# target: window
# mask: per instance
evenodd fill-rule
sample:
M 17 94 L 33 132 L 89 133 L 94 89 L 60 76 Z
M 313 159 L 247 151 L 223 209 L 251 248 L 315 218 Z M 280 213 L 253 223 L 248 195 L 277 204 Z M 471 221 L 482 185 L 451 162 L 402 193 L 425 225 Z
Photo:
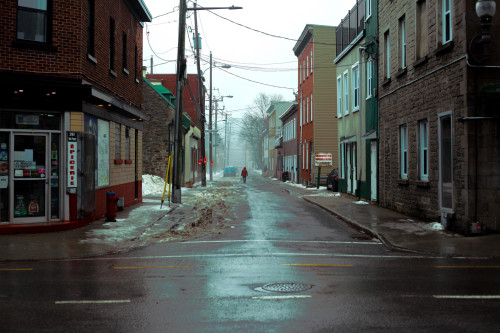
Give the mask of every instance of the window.
M 418 164 L 419 172 L 419 179 L 423 181 L 428 181 L 428 124 L 427 120 L 423 120 L 419 122 L 419 140 L 418 144 L 419 150 Z
M 343 84 L 344 102 L 344 115 L 348 115 L 349 111 L 349 92 L 348 75 L 348 71 L 345 71 L 343 75 Z
M 127 74 L 128 74 L 128 71 L 126 71 L 127 67 L 127 34 L 125 33 L 123 33 L 122 38 L 122 67 Z
M 367 60 L 366 67 L 366 94 L 367 99 L 372 97 L 372 83 L 373 63 L 372 58 L 370 58 Z
M 442 0 L 442 43 L 445 44 L 451 41 L 452 39 L 452 32 L 451 11 L 451 0 Z
M 310 54 L 310 58 L 311 66 L 310 65 L 311 75 L 313 72 L 313 49 L 311 48 Z
M 400 69 L 404 69 L 407 67 L 406 60 L 406 27 L 405 16 L 404 16 L 399 19 L 399 61 L 400 61 L 399 65 Z
M 359 80 L 359 63 L 356 63 L 352 68 L 352 73 L 353 103 L 353 112 L 359 110 L 360 89 Z
M 114 71 L 115 67 L 115 20 L 112 18 L 110 18 L 109 37 L 109 66 L 111 71 Z
M 345 178 L 345 167 L 344 148 L 345 144 L 340 144 L 340 178 L 343 179 Z
M 115 123 L 115 159 L 121 159 L 121 125 L 117 123 Z
M 416 23 L 416 56 L 417 60 L 426 57 L 428 51 L 427 50 L 427 11 L 426 0 L 421 0 L 417 2 Z
M 87 52 L 89 56 L 95 57 L 95 0 L 88 0 L 88 11 L 87 32 Z
M 300 61 L 299 62 L 299 85 L 302 81 L 302 67 Z
M 386 31 L 384 35 L 384 40 L 385 64 L 385 78 L 388 79 L 390 78 L 390 39 L 389 31 Z
M 138 80 L 138 57 L 139 59 L 138 52 L 138 48 L 139 47 L 135 46 L 134 65 L 134 77 L 137 82 Z
M 49 19 L 48 0 L 18 0 L 17 19 L 17 39 L 19 40 L 32 41 L 44 43 L 50 43 L 49 36 Z
M 309 96 L 307 96 L 306 99 L 306 123 L 309 122 L 310 117 L 309 114 Z
M 400 178 L 403 179 L 407 179 L 408 177 L 408 158 L 407 131 L 407 126 L 405 125 L 401 125 L 400 128 Z
M 372 1 L 370 0 L 366 0 L 366 20 L 367 20 L 371 17 L 372 13 Z
M 306 149 L 305 159 L 306 161 L 306 165 L 305 169 L 309 169 L 309 153 L 308 144 L 307 142 L 305 143 Z
M 309 65 L 310 67 L 309 59 L 309 55 L 307 55 L 306 60 L 306 75 L 308 78 L 309 74 Z
M 342 116 L 342 77 L 339 75 L 337 78 L 337 118 L 341 118 Z
M 302 80 L 305 81 L 306 77 L 305 73 L 306 69 L 305 59 L 303 59 L 302 70 L 303 71 L 302 74 Z
M 130 129 L 131 128 L 127 127 L 125 133 L 125 158 L 126 160 L 130 160 L 131 159 L 130 152 Z
M 313 96 L 311 93 L 310 101 L 311 105 L 310 103 L 310 119 L 312 123 L 313 120 Z

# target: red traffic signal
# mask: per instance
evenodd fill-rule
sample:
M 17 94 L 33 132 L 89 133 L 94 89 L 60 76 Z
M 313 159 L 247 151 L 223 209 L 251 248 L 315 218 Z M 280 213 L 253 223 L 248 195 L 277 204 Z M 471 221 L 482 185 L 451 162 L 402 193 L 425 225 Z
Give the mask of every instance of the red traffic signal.
M 206 156 L 203 160 L 203 163 L 206 164 L 207 164 L 207 161 Z
M 214 163 L 212 160 L 210 163 L 213 167 Z
M 198 162 L 199 165 L 202 165 L 202 161 L 201 158 Z

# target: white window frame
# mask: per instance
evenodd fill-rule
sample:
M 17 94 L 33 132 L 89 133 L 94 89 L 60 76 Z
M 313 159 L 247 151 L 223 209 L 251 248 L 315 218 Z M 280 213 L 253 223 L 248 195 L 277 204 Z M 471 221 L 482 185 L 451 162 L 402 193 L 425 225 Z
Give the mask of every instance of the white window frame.
M 419 179 L 423 181 L 429 181 L 429 154 L 428 147 L 429 141 L 428 134 L 429 136 L 428 124 L 428 120 L 422 120 L 418 122 L 419 138 L 418 146 L 419 148 L 419 159 L 418 163 L 419 173 Z
M 400 35 L 401 41 L 400 39 L 401 55 L 401 69 L 405 69 L 407 67 L 406 54 L 406 18 L 407 17 L 403 16 L 400 19 L 400 31 L 401 37 Z
M 391 31 L 387 30 L 384 36 L 385 38 L 384 42 L 385 44 L 385 64 L 386 78 L 388 79 L 391 77 L 390 74 L 390 32 Z
M 343 114 L 342 109 L 343 108 L 342 101 L 342 75 L 338 75 L 340 76 L 337 76 L 337 118 L 341 118 Z
M 443 45 L 451 41 L 452 39 L 452 1 L 450 0 L 442 0 L 442 41 Z M 447 32 L 448 30 L 449 32 L 449 39 L 446 38 Z
M 312 120 L 312 93 L 311 95 L 311 122 Z
M 399 128 L 400 148 L 400 178 L 405 180 L 408 179 L 408 128 L 406 124 L 402 125 L 401 124 Z
M 370 0 L 366 0 L 366 17 L 365 22 L 371 17 L 372 13 L 372 1 Z
M 359 65 L 359 61 L 352 66 L 352 89 L 353 93 L 352 98 L 353 98 L 352 102 L 353 112 L 359 111 L 360 105 L 360 86 L 359 77 L 360 79 L 359 73 L 360 70 Z
M 309 60 L 309 55 L 307 55 L 306 58 L 306 77 L 309 77 L 309 65 L 310 67 Z
M 347 69 L 343 74 L 343 92 L 344 96 L 343 97 L 344 101 L 343 112 L 344 110 L 344 115 L 348 115 L 349 113 L 349 72 Z
M 311 48 L 310 53 L 310 72 L 312 75 L 313 71 L 313 48 Z
M 373 62 L 370 57 L 366 64 L 366 91 L 366 99 L 368 99 L 372 97 L 372 84 Z
M 309 96 L 306 96 L 306 123 L 310 122 L 309 121 Z
M 345 151 L 345 144 L 343 143 L 341 144 L 340 145 L 340 159 L 341 157 L 340 166 L 340 177 L 341 179 L 345 179 L 345 164 L 344 166 L 345 160 L 345 155 L 344 157 Z

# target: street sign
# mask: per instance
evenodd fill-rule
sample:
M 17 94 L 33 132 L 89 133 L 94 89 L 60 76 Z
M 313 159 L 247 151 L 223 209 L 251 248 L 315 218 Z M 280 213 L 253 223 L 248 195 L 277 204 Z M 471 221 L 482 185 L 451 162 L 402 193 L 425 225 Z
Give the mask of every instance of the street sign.
M 315 166 L 332 166 L 333 161 L 332 154 L 330 153 L 316 153 L 315 156 Z

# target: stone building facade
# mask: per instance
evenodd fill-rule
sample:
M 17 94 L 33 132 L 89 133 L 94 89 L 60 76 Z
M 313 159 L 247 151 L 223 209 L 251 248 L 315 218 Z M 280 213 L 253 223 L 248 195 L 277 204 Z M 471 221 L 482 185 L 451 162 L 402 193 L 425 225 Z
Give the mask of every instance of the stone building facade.
M 498 230 L 500 211 L 494 202 L 500 193 L 499 170 L 500 165 L 498 131 L 498 120 L 494 120 L 493 104 L 498 101 L 496 90 L 486 88 L 499 83 L 500 75 L 498 67 L 498 42 L 491 43 L 490 58 L 482 63 L 474 64 L 471 58 L 471 41 L 481 30 L 474 8 L 476 1 L 440 0 L 401 1 L 379 0 L 379 67 L 378 71 L 379 129 L 379 200 L 381 205 L 409 215 L 440 221 L 448 228 L 464 233 L 483 231 L 487 229 Z M 492 35 L 497 37 L 500 32 L 499 25 L 493 20 Z

